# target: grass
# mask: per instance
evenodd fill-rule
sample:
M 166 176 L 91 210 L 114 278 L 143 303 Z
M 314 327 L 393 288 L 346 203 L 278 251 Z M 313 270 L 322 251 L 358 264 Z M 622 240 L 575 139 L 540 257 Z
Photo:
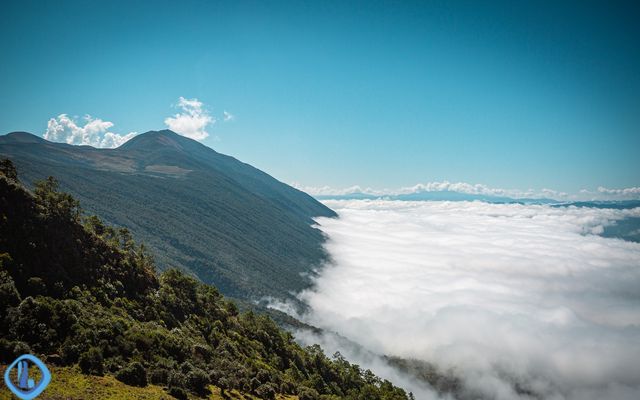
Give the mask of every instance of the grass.
M 144 388 L 140 388 L 128 386 L 118 381 L 113 376 L 103 376 L 103 377 L 83 375 L 77 368 L 55 368 L 50 368 L 52 376 L 51 382 L 45 390 L 38 398 L 45 400 L 67 400 L 65 399 L 90 400 L 104 399 L 108 400 L 125 399 L 149 400 L 154 399 L 173 399 L 173 397 L 167 395 L 161 387 L 150 385 Z M 0 400 L 6 400 L 15 398 L 3 384 L 0 390 Z M 2 367 L 3 371 L 7 367 Z
M 100 377 L 81 374 L 77 368 L 63 367 L 51 367 L 52 381 L 46 389 L 37 399 L 48 400 L 115 400 L 128 399 L 143 400 L 162 399 L 169 400 L 174 398 L 166 393 L 161 386 L 149 385 L 143 388 L 128 386 L 117 380 L 112 376 L 107 375 Z M 225 391 L 224 397 L 218 387 L 211 386 L 210 400 L 260 400 L 256 397 L 236 391 Z M 0 387 L 0 400 L 11 400 L 15 398 L 3 383 Z M 276 395 L 276 400 L 298 400 L 297 396 Z M 0 370 L 4 376 L 5 366 L 3 366 Z

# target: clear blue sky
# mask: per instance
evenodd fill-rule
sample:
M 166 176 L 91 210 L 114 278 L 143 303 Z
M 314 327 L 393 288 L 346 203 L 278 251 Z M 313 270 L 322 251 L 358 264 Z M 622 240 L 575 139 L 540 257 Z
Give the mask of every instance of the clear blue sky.
M 205 144 L 256 166 L 285 181 L 308 185 L 396 187 L 443 179 L 512 188 L 547 187 L 571 192 L 583 188 L 640 186 L 640 8 L 632 2 L 495 2 L 473 1 L 445 2 L 316 2 L 114 1 L 4 1 L 0 13 L 0 134 L 21 129 L 43 135 L 48 119 L 60 114 L 89 115 L 113 122 L 117 133 L 165 128 L 164 119 L 176 111 L 171 106 L 181 96 L 200 99 L 217 117 L 226 109 L 237 117 L 232 123 L 215 123 Z

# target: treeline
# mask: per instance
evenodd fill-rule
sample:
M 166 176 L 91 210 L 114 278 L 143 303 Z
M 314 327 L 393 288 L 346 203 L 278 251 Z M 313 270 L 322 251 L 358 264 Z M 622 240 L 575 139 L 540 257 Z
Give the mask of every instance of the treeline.
M 206 397 L 213 385 L 223 391 L 234 389 L 266 399 L 274 399 L 277 393 L 296 395 L 302 400 L 319 399 L 408 399 L 405 391 L 347 361 L 338 354 L 329 359 L 318 346 L 303 348 L 295 343 L 291 334 L 280 329 L 270 318 L 250 312 L 240 313 L 234 303 L 224 299 L 217 289 L 203 284 L 175 269 L 156 275 L 152 258 L 141 245 L 137 245 L 128 231 L 107 226 L 96 216 L 85 217 L 78 202 L 70 195 L 58 191 L 56 180 L 52 178 L 38 183 L 31 193 L 20 184 L 15 168 L 9 160 L 0 160 L 0 321 L 0 362 L 8 363 L 21 354 L 31 352 L 45 358 L 47 363 L 65 366 L 78 365 L 83 374 L 112 374 L 127 385 L 144 386 L 150 383 L 166 387 L 168 393 L 181 400 L 191 396 Z

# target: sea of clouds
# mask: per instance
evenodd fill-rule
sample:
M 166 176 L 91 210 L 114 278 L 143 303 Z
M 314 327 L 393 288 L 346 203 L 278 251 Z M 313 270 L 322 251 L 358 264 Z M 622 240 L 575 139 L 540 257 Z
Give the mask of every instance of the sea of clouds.
M 463 398 L 518 399 L 640 399 L 640 244 L 598 236 L 604 227 L 624 218 L 640 216 L 640 209 L 624 210 L 471 202 L 355 201 L 328 201 L 324 202 L 339 213 L 339 219 L 320 218 L 317 225 L 329 236 L 326 247 L 334 261 L 321 270 L 313 287 L 299 296 L 311 307 L 305 321 L 339 334 L 373 352 L 428 361 L 444 371 L 451 370 L 463 380 L 463 390 L 457 394 Z M 418 383 L 397 376 L 378 359 L 363 355 L 330 338 L 310 338 L 299 332 L 302 341 L 321 341 L 328 351 L 342 350 L 363 365 L 416 391 L 417 398 L 433 398 L 437 395 Z

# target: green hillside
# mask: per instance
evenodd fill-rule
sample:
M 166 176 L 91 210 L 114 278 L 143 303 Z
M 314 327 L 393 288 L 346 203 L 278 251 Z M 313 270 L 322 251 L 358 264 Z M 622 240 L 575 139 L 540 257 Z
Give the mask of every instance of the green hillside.
M 289 398 L 297 395 L 300 400 L 319 399 L 407 399 L 404 391 L 351 364 L 339 355 L 328 359 L 318 346 L 300 348 L 289 333 L 282 330 L 267 316 L 239 312 L 235 304 L 225 299 L 216 288 L 199 282 L 175 269 L 170 269 L 158 276 L 154 272 L 154 263 L 144 247 L 136 244 L 126 229 L 114 229 L 95 217 L 85 217 L 77 201 L 72 196 L 58 191 L 55 179 L 39 182 L 31 194 L 19 183 L 12 162 L 5 160 L 0 163 L 0 328 L 0 363 L 7 365 L 19 354 L 34 353 L 70 381 L 61 388 L 60 381 L 52 385 L 51 398 L 95 398 L 103 392 L 86 393 L 86 376 L 106 377 L 103 383 L 118 381 L 130 386 L 147 388 L 150 392 L 131 389 L 129 397 L 148 398 L 148 393 L 163 393 L 178 398 L 219 396 L 228 398 L 241 392 L 262 399 Z M 123 390 L 119 384 L 114 391 Z
M 160 270 L 176 267 L 190 272 L 204 282 L 215 285 L 226 295 L 242 299 L 258 299 L 264 296 L 287 298 L 308 284 L 307 275 L 325 260 L 322 232 L 312 227 L 314 216 L 335 216 L 333 212 L 309 196 L 232 157 L 220 154 L 202 144 L 169 131 L 158 131 L 139 135 L 117 149 L 100 149 L 49 142 L 31 134 L 20 132 L 0 136 L 0 155 L 11 159 L 20 169 L 23 182 L 31 189 L 37 180 L 56 175 L 61 188 L 80 200 L 88 212 L 98 215 L 111 225 L 129 228 L 135 239 L 146 243 L 156 257 L 156 264 Z

